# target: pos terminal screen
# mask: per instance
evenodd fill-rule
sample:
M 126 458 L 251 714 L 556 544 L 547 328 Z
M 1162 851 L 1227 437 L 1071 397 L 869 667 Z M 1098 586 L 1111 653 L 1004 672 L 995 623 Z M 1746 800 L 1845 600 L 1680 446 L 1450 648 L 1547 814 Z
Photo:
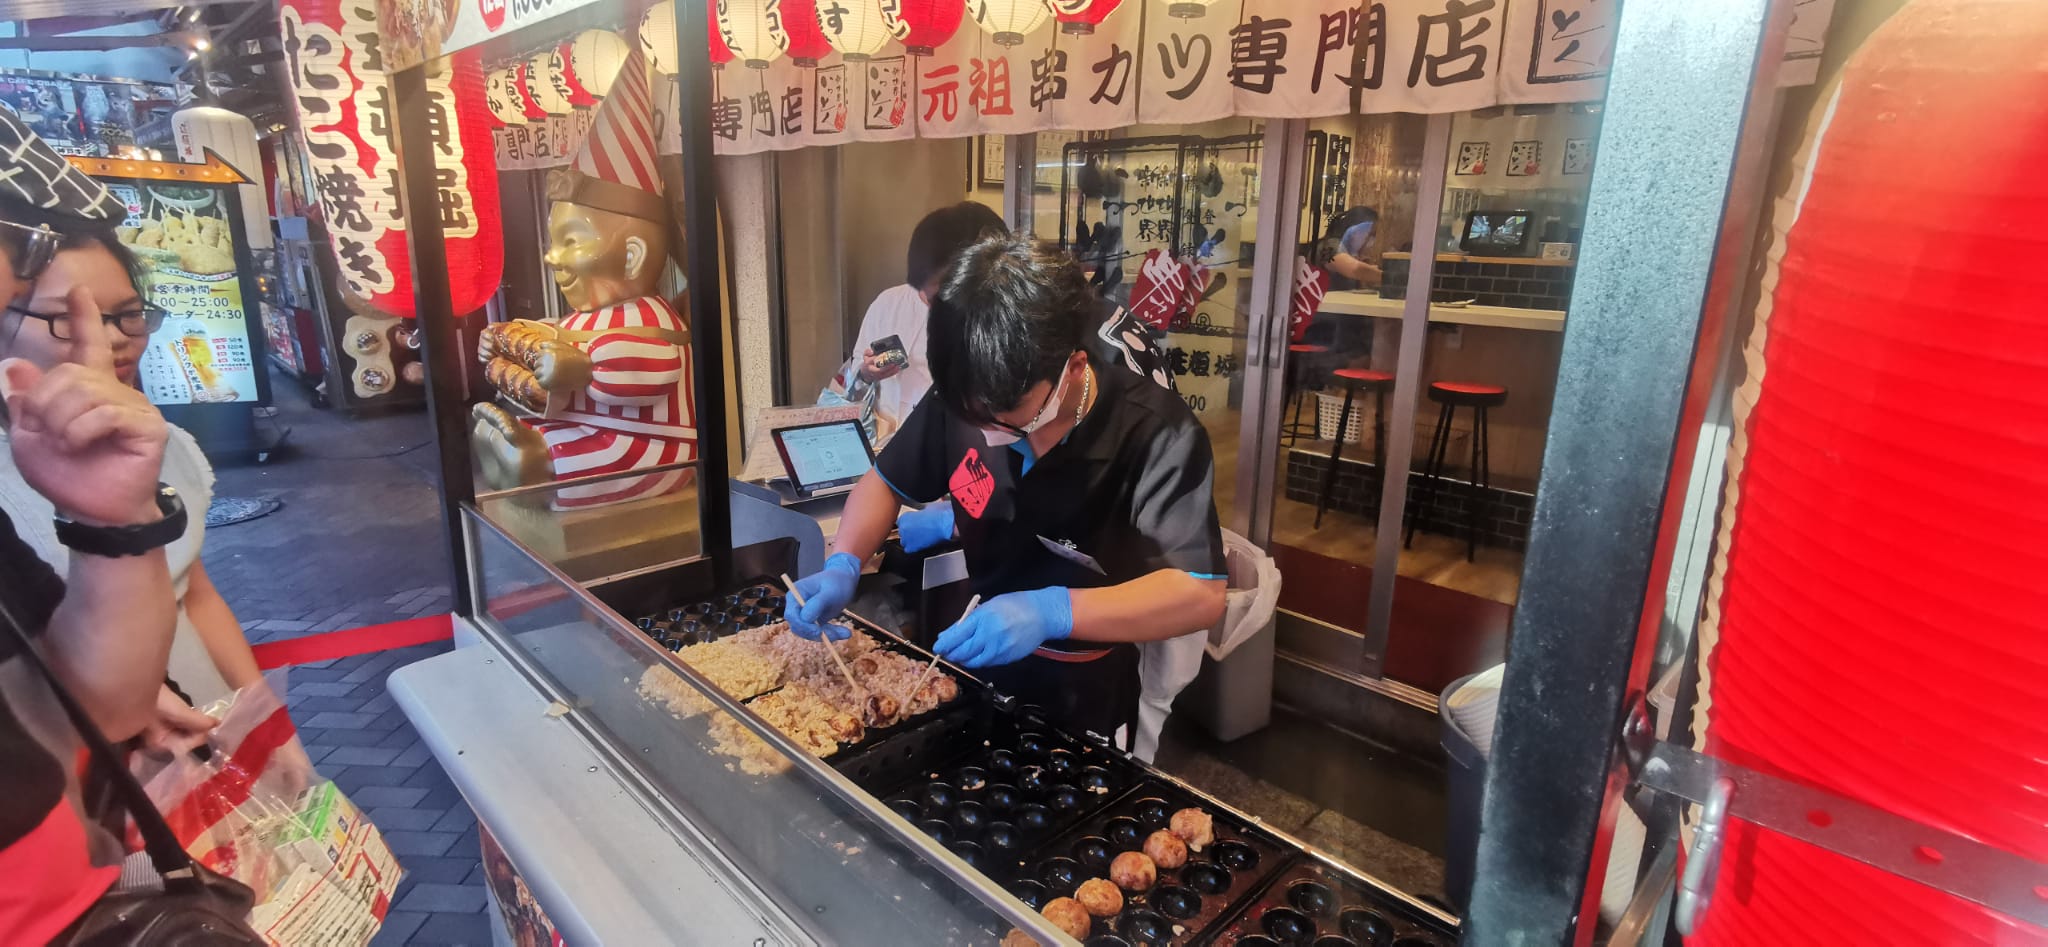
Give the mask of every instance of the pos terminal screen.
M 772 433 L 793 485 L 799 493 L 808 494 L 854 484 L 872 467 L 872 453 L 858 420 L 844 420 L 779 429 Z

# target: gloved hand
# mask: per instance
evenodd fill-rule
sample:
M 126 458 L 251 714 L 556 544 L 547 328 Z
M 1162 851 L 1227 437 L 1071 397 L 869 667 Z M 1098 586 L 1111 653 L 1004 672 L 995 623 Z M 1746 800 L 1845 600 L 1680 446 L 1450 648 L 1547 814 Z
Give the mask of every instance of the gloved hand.
M 810 640 L 818 640 L 821 635 L 837 640 L 849 639 L 851 632 L 847 627 L 825 623 L 838 616 L 853 599 L 861 570 L 861 561 L 850 553 L 839 552 L 827 559 L 822 570 L 796 582 L 794 589 L 796 594 L 786 598 L 784 617 L 793 633 Z M 803 599 L 801 607 L 796 603 L 799 597 Z
M 952 539 L 955 529 L 955 512 L 951 501 L 942 500 L 924 508 L 907 510 L 899 515 L 897 523 L 901 544 L 906 552 L 916 553 Z
M 998 595 L 987 601 L 939 636 L 934 646 L 935 652 L 961 667 L 972 668 L 1008 664 L 1025 658 L 1046 641 L 1067 638 L 1074 630 L 1069 589 L 1061 586 Z

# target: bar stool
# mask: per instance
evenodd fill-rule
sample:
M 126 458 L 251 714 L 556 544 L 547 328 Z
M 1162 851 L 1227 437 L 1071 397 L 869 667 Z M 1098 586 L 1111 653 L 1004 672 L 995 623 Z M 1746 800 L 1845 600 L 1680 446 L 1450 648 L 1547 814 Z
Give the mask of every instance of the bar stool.
M 1345 393 L 1325 476 L 1318 497 L 1314 526 L 1318 529 L 1336 476 L 1355 395 L 1361 390 L 1370 390 L 1375 397 L 1374 444 L 1374 465 L 1384 473 L 1384 439 L 1385 395 L 1392 388 L 1395 377 L 1392 373 L 1368 369 L 1344 368 L 1333 371 L 1331 377 L 1334 383 L 1344 388 Z
M 1322 344 L 1292 343 L 1288 347 L 1289 354 L 1285 378 L 1290 418 L 1283 425 L 1283 442 L 1291 444 L 1305 435 L 1313 441 L 1318 431 L 1314 414 L 1305 425 L 1300 418 L 1302 404 L 1312 399 L 1309 392 L 1303 385 L 1301 379 L 1310 370 L 1304 366 L 1312 358 L 1328 353 L 1331 348 Z
M 1480 515 L 1485 491 L 1489 484 L 1488 409 L 1505 403 L 1509 394 L 1505 387 L 1481 383 L 1438 381 L 1430 384 L 1427 393 L 1429 399 L 1440 404 L 1439 418 L 1433 434 L 1417 504 L 1408 517 L 1404 547 L 1411 545 L 1422 512 L 1428 509 L 1440 486 L 1447 457 L 1451 424 L 1457 407 L 1470 407 L 1474 413 L 1471 447 L 1470 492 L 1465 503 L 1468 561 L 1475 559 Z

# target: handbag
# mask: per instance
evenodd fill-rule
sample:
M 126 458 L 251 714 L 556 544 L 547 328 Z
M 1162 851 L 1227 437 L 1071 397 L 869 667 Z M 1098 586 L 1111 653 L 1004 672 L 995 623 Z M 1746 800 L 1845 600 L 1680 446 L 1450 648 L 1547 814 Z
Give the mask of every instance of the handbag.
M 149 859 L 162 879 L 162 888 L 109 892 L 98 900 L 54 942 L 79 947 L 180 947 L 204 945 L 263 945 L 268 943 L 246 923 L 256 897 L 249 887 L 197 864 L 178 842 L 172 829 L 102 732 L 54 674 L 6 605 L 0 602 L 0 623 L 4 623 L 25 657 L 48 684 L 87 747 L 96 766 L 107 771 L 114 796 L 128 812 L 143 839 Z

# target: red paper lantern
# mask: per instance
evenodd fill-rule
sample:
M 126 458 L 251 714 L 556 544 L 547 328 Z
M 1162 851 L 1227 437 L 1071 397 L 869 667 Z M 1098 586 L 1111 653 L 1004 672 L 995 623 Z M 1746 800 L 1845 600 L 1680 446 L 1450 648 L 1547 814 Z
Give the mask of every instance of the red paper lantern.
M 1082 35 L 1092 34 L 1096 27 L 1120 6 L 1121 0 L 1051 0 L 1055 20 L 1059 22 L 1061 31 L 1071 34 Z
M 930 56 L 935 50 L 954 36 L 965 14 L 965 0 L 881 0 L 883 22 L 911 56 Z
M 2048 861 L 2048 723 L 2040 712 L 2048 690 L 2048 540 L 2048 309 L 2044 235 L 2012 224 L 2048 212 L 2048 184 L 2034 171 L 2039 130 L 2048 127 L 2048 76 L 2039 59 L 2048 42 L 2048 7 L 2033 0 L 1908 2 L 1850 58 L 1781 213 L 1762 374 L 1728 469 L 1736 478 L 1715 602 L 1706 751 L 1789 782 L 1825 790 L 2031 861 Z M 1893 944 L 2048 944 L 2048 930 L 1747 822 L 1730 820 L 1711 903 L 1692 945 Z M 1938 865 L 1942 851 L 1900 840 L 1897 855 Z M 1825 828 L 1830 813 L 1817 807 L 1807 819 Z M 1993 879 L 1952 879 L 1988 891 Z
M 814 67 L 833 50 L 826 38 L 817 13 L 816 0 L 780 0 L 780 23 L 789 40 L 787 52 L 795 64 L 801 67 Z M 731 54 L 728 49 L 725 53 L 729 59 Z
M 521 60 L 515 67 L 513 89 L 528 121 L 540 121 L 546 119 L 549 114 L 539 103 L 533 94 L 532 83 L 540 78 L 532 75 L 530 60 Z
M 721 69 L 736 57 L 726 44 L 716 21 L 716 3 L 707 4 L 709 22 L 708 37 L 708 46 L 709 60 L 713 69 Z
M 388 82 L 383 73 L 364 67 L 378 33 L 364 6 L 332 0 L 282 0 L 280 18 L 297 111 L 324 221 L 338 262 L 342 293 L 358 304 L 403 319 L 417 314 L 408 243 L 408 221 L 387 189 L 397 170 L 398 155 L 389 135 Z M 442 75 L 427 79 L 427 93 L 440 104 L 446 138 L 432 143 L 444 175 L 436 208 L 446 245 L 448 288 L 453 311 L 462 315 L 480 308 L 498 288 L 504 256 L 496 171 L 483 71 L 476 51 L 452 55 Z

